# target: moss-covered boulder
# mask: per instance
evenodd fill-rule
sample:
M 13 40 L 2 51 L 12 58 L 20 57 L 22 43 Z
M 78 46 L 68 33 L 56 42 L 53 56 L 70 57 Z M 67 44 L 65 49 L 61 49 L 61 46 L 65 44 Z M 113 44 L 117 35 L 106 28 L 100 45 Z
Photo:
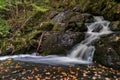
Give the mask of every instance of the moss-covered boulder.
M 68 50 L 72 48 L 72 46 L 73 46 L 77 43 L 81 42 L 84 38 L 84 33 L 78 32 L 63 32 L 57 31 L 54 31 L 50 32 L 46 32 L 44 35 L 41 47 L 41 50 L 39 50 L 45 54 L 59 54 L 63 55 L 65 53 L 66 54 Z

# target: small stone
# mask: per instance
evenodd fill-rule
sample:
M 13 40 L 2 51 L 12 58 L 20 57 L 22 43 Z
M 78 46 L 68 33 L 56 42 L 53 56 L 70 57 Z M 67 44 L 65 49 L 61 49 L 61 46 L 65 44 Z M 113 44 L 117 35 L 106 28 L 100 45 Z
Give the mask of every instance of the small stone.
M 60 73 L 64 76 L 66 76 L 68 75 L 64 72 Z
M 46 75 L 50 75 L 50 72 L 47 72 Z
M 86 77 L 87 76 L 86 73 L 83 73 L 83 76 Z
M 97 78 L 93 76 L 92 79 L 95 80 Z
M 112 80 L 109 78 L 105 78 L 105 80 Z

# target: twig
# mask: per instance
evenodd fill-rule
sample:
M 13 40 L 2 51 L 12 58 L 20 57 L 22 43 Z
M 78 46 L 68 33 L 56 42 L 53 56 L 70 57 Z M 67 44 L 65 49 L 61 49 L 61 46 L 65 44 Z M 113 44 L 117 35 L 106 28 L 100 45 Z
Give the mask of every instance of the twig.
M 39 49 L 42 43 L 42 42 L 44 35 L 46 32 L 44 30 L 44 33 L 43 31 L 39 41 L 38 46 L 36 51 L 37 53 Z

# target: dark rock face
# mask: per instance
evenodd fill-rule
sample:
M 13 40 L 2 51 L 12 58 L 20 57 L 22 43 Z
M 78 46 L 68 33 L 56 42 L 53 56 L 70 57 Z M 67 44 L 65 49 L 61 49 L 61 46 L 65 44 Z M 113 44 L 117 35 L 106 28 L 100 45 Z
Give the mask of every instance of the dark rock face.
M 96 46 L 96 50 L 94 56 L 94 60 L 97 62 L 107 66 L 112 67 L 116 69 L 119 69 L 120 65 L 120 45 L 119 47 L 120 43 L 120 33 L 115 33 L 108 36 L 105 36 L 103 37 L 98 41 L 97 42 L 95 46 Z
M 115 21 L 111 23 L 110 29 L 113 31 L 120 31 L 120 21 Z
M 84 33 L 78 32 L 65 32 L 54 31 L 50 32 L 46 32 L 44 36 L 44 39 L 41 46 L 42 46 L 42 51 L 46 54 L 62 54 L 67 52 L 65 51 L 68 51 L 71 47 L 72 49 L 72 45 L 73 46 L 77 43 L 82 41 L 84 38 Z

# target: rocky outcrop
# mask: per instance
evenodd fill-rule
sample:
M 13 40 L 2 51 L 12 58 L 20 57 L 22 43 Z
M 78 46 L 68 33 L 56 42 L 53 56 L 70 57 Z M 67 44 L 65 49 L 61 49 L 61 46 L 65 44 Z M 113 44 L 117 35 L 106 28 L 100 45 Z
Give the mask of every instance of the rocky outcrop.
M 120 33 L 115 33 L 111 34 L 107 36 L 102 37 L 101 39 L 96 42 L 95 47 L 96 45 L 96 50 L 94 54 L 94 60 L 98 63 L 100 63 L 107 66 L 112 67 L 116 69 L 119 69 L 120 65 L 120 45 L 119 47 L 120 43 Z
M 62 30 L 60 28 L 61 26 L 63 31 L 75 31 L 73 32 L 77 31 L 82 32 L 86 32 L 87 30 L 86 26 L 83 24 L 87 22 L 92 22 L 93 20 L 93 18 L 91 14 L 85 13 L 75 12 L 71 10 L 66 10 L 68 11 L 63 11 L 59 13 L 51 19 L 51 22 L 58 24 L 59 24 L 58 29 L 58 30 Z

